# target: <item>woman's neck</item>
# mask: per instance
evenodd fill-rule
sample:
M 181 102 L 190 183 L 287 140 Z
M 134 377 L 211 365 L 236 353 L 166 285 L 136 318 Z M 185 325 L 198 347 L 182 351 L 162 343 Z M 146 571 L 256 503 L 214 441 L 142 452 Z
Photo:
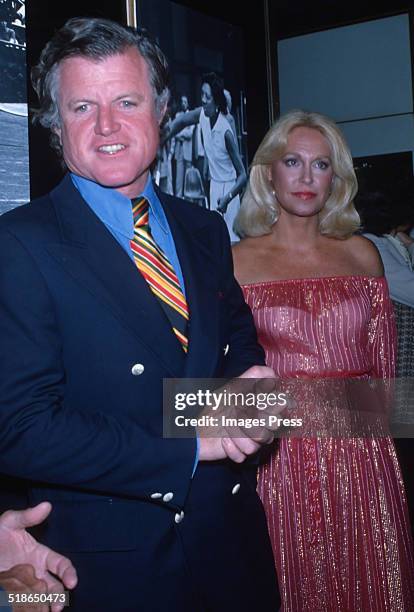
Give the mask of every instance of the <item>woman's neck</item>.
M 293 248 L 305 251 L 314 248 L 321 239 L 321 235 L 319 229 L 319 220 L 318 216 L 309 217 L 287 216 L 282 213 L 272 229 L 272 233 L 269 235 L 269 239 L 280 247 L 288 249 Z
M 217 121 L 220 112 L 217 108 L 217 110 L 210 118 L 210 123 L 211 129 L 213 129 Z

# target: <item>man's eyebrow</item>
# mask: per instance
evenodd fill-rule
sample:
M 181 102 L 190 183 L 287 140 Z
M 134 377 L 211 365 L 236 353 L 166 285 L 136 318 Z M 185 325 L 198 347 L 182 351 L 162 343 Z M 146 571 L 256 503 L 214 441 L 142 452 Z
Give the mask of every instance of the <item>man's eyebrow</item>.
M 91 104 L 95 103 L 91 100 L 87 98 L 80 97 L 78 98 L 73 98 L 68 101 L 68 105 L 71 106 L 75 106 L 73 105 L 88 103 L 86 104 Z
M 145 99 L 144 95 L 137 92 L 127 92 L 119 95 L 115 97 L 113 101 L 118 101 L 128 97 L 137 99 L 141 101 Z M 77 97 L 69 100 L 68 103 L 69 106 L 86 103 L 89 104 L 95 104 L 96 100 L 89 99 L 88 97 Z
M 117 101 L 126 98 L 131 97 L 135 98 L 139 100 L 144 100 L 145 98 L 145 96 L 144 95 L 137 92 L 131 91 L 133 92 L 129 92 L 125 93 L 119 95 L 114 98 L 114 101 Z

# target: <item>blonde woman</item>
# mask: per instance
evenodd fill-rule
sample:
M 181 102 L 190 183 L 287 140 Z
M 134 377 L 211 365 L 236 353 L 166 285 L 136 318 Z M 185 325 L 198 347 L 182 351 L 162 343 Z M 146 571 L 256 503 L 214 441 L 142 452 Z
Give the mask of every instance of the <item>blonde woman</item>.
M 242 241 L 233 248 L 236 274 L 254 315 L 260 341 L 266 351 L 267 363 L 279 376 L 298 380 L 389 379 L 395 374 L 395 330 L 387 287 L 378 253 L 371 242 L 353 233 L 359 226 L 359 218 L 352 202 L 358 188 L 350 152 L 339 129 L 330 119 L 316 113 L 292 110 L 274 124 L 264 138 L 253 160 L 249 183 L 235 224 Z M 284 612 L 407 612 L 414 609 L 413 557 L 404 490 L 393 443 L 390 437 L 351 437 L 345 433 L 340 437 L 284 437 L 260 469 L 258 488 L 266 511 L 281 589 Z

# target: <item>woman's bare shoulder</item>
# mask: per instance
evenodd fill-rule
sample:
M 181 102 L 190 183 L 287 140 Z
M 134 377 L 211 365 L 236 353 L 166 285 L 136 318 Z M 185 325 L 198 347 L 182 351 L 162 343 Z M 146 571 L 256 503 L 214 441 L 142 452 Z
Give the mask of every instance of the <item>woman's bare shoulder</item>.
M 345 241 L 345 245 L 348 253 L 354 260 L 356 265 L 361 269 L 361 273 L 365 274 L 369 276 L 374 276 L 378 277 L 383 276 L 384 270 L 381 258 L 377 248 L 373 242 L 361 235 L 354 235 Z

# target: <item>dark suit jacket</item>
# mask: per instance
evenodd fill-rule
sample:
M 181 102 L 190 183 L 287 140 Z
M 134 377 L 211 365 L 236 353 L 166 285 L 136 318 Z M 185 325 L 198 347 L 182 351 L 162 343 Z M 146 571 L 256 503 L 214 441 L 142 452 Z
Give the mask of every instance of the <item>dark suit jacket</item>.
M 15 488 L 24 491 L 30 504 L 46 499 L 53 503 L 53 512 L 42 533 L 43 542 L 69 555 L 78 567 L 81 581 L 72 599 L 77 610 L 165 610 L 167 593 L 169 611 L 194 612 L 255 608 L 274 612 L 277 608 L 276 581 L 262 511 L 255 492 L 254 470 L 225 461 L 199 464 L 192 479 L 196 445 L 195 439 L 163 439 L 162 434 L 162 379 L 172 377 L 232 377 L 263 361 L 263 350 L 258 346 L 251 314 L 234 279 L 227 231 L 220 217 L 180 200 L 160 194 L 180 259 L 191 316 L 188 353 L 185 357 L 160 307 L 132 261 L 83 200 L 68 176 L 49 194 L 0 218 L 0 472 L 15 477 Z M 3 505 L 7 504 L 6 488 L 3 484 Z

